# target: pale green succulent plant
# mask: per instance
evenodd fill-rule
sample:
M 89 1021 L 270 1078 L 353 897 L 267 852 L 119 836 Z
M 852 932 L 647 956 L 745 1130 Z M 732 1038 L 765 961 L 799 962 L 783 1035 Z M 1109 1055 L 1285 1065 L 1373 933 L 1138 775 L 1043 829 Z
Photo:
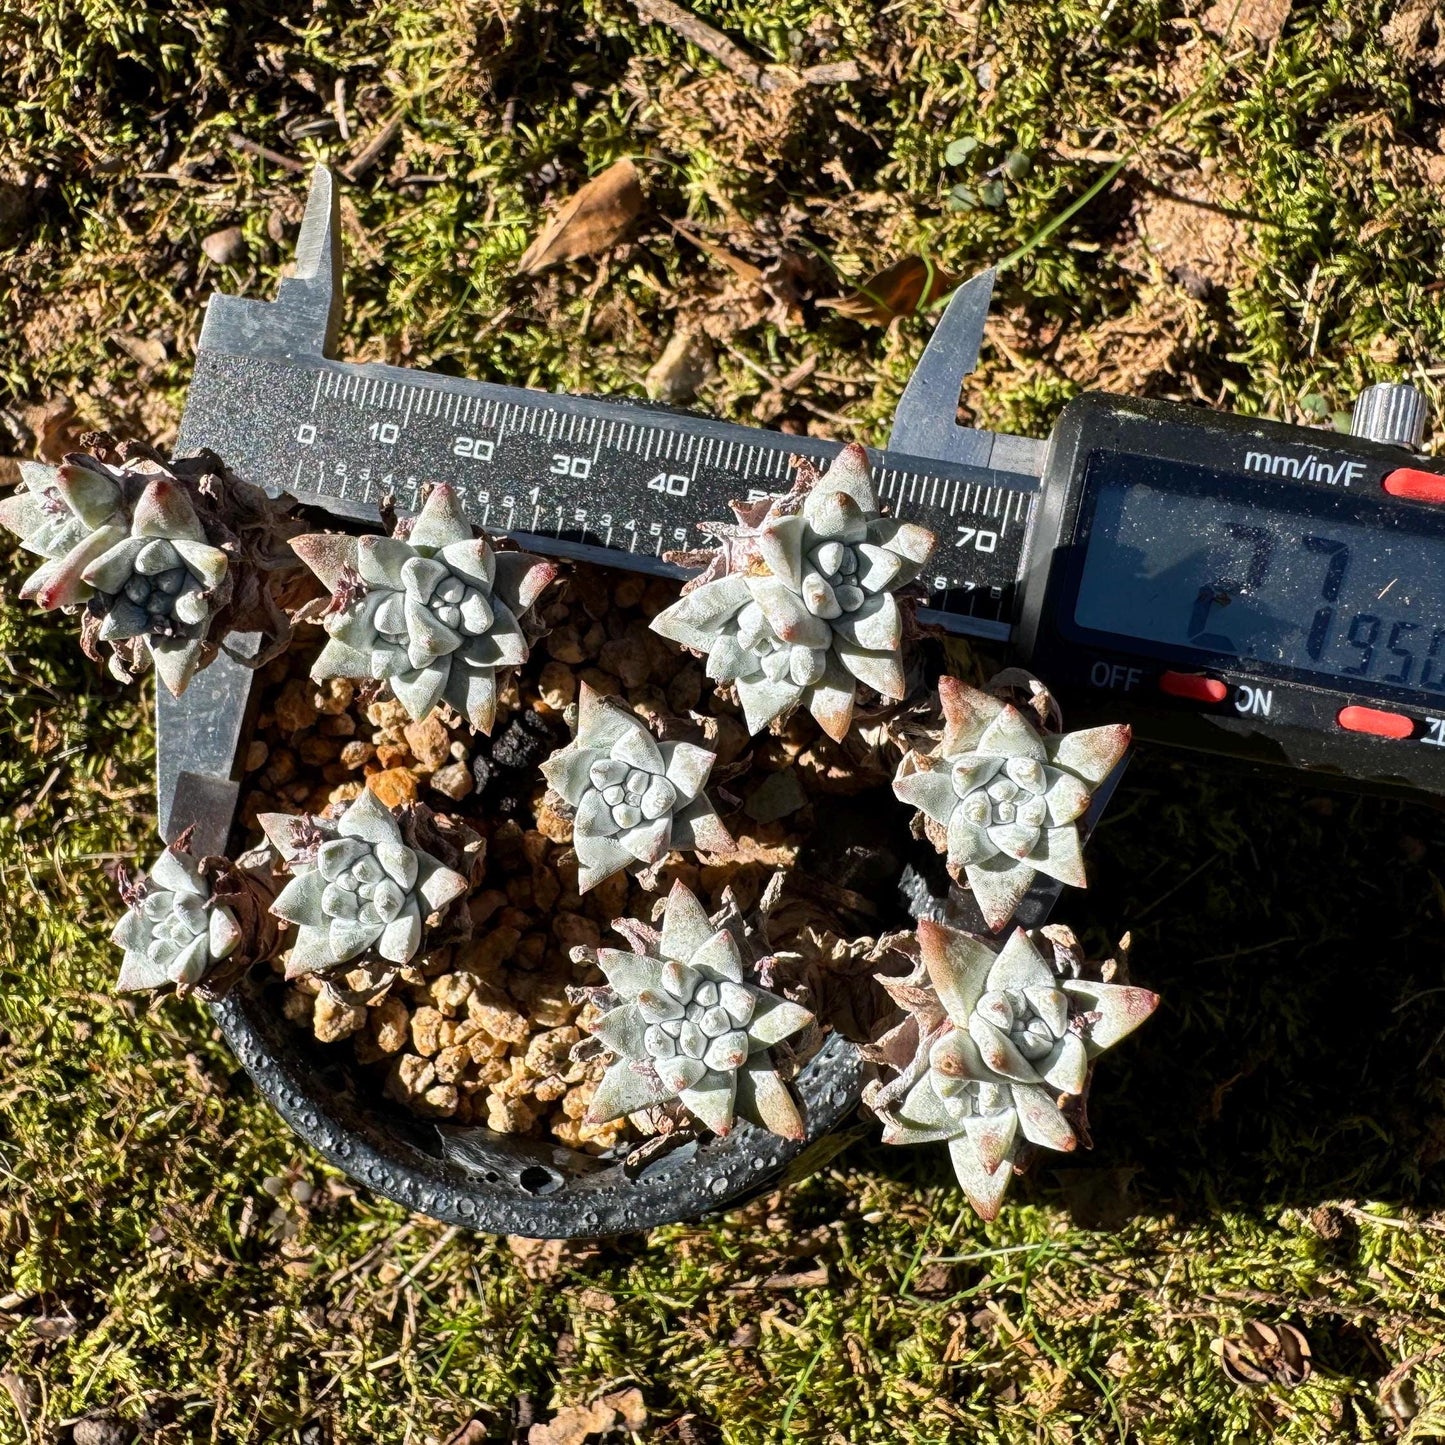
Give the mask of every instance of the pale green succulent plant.
M 735 845 L 703 790 L 716 755 L 691 743 L 656 740 L 641 719 L 622 702 L 601 696 L 584 682 L 580 685 L 577 734 L 571 743 L 553 753 L 541 766 L 549 786 L 574 809 L 573 842 L 579 865 L 579 890 L 584 893 L 610 875 L 632 866 L 657 864 L 671 850 L 731 851 Z
M 1131 739 L 1128 726 L 1112 725 L 1066 734 L 1041 734 L 1020 710 L 949 676 L 938 683 L 945 725 L 941 741 L 932 753 L 906 752 L 892 784 L 897 797 L 922 811 L 928 836 L 947 857 L 950 873 L 963 875 L 990 930 L 1002 929 L 1040 873 L 1076 887 L 1087 884 L 1077 823 L 1087 811 L 1094 792 L 1123 757 Z
M 900 1075 L 886 1086 L 871 1086 L 864 1099 L 883 1121 L 885 1144 L 948 1142 L 958 1181 L 973 1206 L 986 1220 L 996 1217 L 1023 1144 L 1067 1152 L 1077 1148 L 1078 1136 L 1060 1104 L 1082 1098 L 1093 1059 L 1140 1025 L 1158 1007 L 1158 996 L 1144 989 L 1076 977 L 1049 961 L 1026 932 L 1017 929 L 997 952 L 984 940 L 939 924 L 921 922 L 917 932 L 921 961 L 918 973 L 904 980 L 881 979 L 908 1010 L 908 1018 L 870 1052 L 893 1062 Z M 1054 953 L 1072 959 L 1072 947 Z
M 495 551 L 485 537 L 475 538 L 453 487 L 434 487 L 406 537 L 307 534 L 290 544 L 334 596 L 322 620 L 329 637 L 310 674 L 317 680 L 334 677 L 383 679 L 412 718 L 421 720 L 443 699 L 464 715 L 475 729 L 489 733 L 495 718 L 499 673 L 526 660 L 529 646 L 520 620 L 556 573 L 555 565 L 520 551 Z
M 23 548 L 45 560 L 22 583 L 19 595 L 47 610 L 81 604 L 93 594 L 81 575 L 86 566 L 127 535 L 129 525 L 122 488 L 124 472 L 83 454 L 74 454 L 58 465 L 29 461 L 20 463 L 21 484 L 13 494 L 0 500 L 0 524 L 18 535 Z
M 768 1050 L 813 1023 L 813 1015 L 799 1005 L 746 981 L 742 952 L 732 931 L 710 919 L 696 897 L 678 881 L 667 898 L 660 932 L 631 919 L 614 924 L 633 946 L 631 951 L 597 949 L 596 959 L 618 1003 L 593 1024 L 593 1032 L 616 1057 L 603 1076 L 589 1108 L 588 1121 L 596 1125 L 674 1099 L 701 1123 L 721 1136 L 730 1133 L 737 1114 L 787 1139 L 804 1138 L 804 1123 L 792 1093 L 775 1068 Z
M 21 594 L 48 609 L 84 604 L 88 613 L 99 620 L 96 639 L 120 649 L 112 656 L 111 671 L 124 678 L 148 656 L 168 691 L 179 696 L 202 663 L 210 618 L 227 597 L 228 554 L 210 542 L 183 485 L 156 463 L 138 460 L 119 469 L 77 453 L 55 469 L 27 463 L 22 490 L 0 502 L 0 522 L 21 535 L 23 546 L 49 559 L 22 585 Z
M 904 697 L 903 614 L 893 593 L 918 577 L 937 540 L 927 528 L 882 516 L 865 449 L 855 443 L 844 448 L 816 479 L 808 469 L 792 493 L 732 506 L 739 523 L 704 526 L 722 544 L 703 573 L 685 587 L 682 598 L 653 619 L 652 629 L 705 657 L 708 678 L 735 687 L 749 730 L 755 734 L 795 704 L 805 705 L 829 735 L 841 741 L 851 725 L 858 682 L 893 700 Z
M 297 927 L 286 967 L 288 979 L 346 964 L 379 961 L 400 966 L 416 956 L 429 920 L 467 892 L 468 880 L 426 852 L 405 843 L 396 815 L 369 789 L 364 789 L 337 821 L 281 814 L 261 815 L 260 825 L 294 875 L 271 905 L 271 914 Z
M 241 929 L 232 910 L 215 899 L 210 885 L 200 874 L 196 858 L 168 846 L 142 882 L 140 895 L 126 910 L 112 933 L 112 940 L 125 951 L 117 987 L 121 991 L 153 990 L 170 984 L 185 988 L 198 983 L 218 964 L 233 953 L 241 940 Z

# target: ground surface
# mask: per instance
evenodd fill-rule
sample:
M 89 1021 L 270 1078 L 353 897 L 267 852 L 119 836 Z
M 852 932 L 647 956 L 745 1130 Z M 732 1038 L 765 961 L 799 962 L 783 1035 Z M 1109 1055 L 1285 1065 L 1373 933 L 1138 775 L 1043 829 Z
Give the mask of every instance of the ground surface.
M 476 1415 L 468 1440 L 509 1439 L 515 1424 L 635 1383 L 657 1441 L 1420 1440 L 1445 1436 L 1445 1044 L 1440 813 L 1422 806 L 1315 795 L 1143 753 L 1095 844 L 1095 888 L 1060 914 L 1098 942 L 1132 927 L 1135 977 L 1165 993 L 1166 1007 L 1100 1071 L 1094 1155 L 1021 1182 L 996 1225 L 971 1218 L 935 1153 L 854 1148 L 820 1174 L 732 1216 L 576 1252 L 458 1237 L 346 1186 L 305 1153 L 241 1078 L 198 1005 L 115 1003 L 107 864 L 151 855 L 149 696 L 123 692 L 79 657 L 68 621 L 44 622 L 16 602 L 13 565 L 0 582 L 0 1370 L 0 1441 L 67 1439 L 82 1414 L 124 1424 L 84 1440 L 443 1440 Z M 1409 367 L 1438 398 L 1445 51 L 1431 5 L 1225 0 L 1213 5 L 697 3 L 695 9 L 756 57 L 793 68 L 855 59 L 858 79 L 765 91 L 637 19 L 624 2 L 108 6 L 87 0 L 0 2 L 5 102 L 0 108 L 0 451 L 54 443 L 62 397 L 88 422 L 164 440 L 174 432 L 204 295 L 214 287 L 270 295 L 295 233 L 305 176 L 234 144 L 235 134 L 293 161 L 358 158 L 392 117 L 400 124 L 345 194 L 351 261 L 346 352 L 537 385 L 636 390 L 679 321 L 708 334 L 717 368 L 696 399 L 718 413 L 878 440 L 929 322 L 880 327 L 817 304 L 912 254 L 958 274 L 1014 254 L 970 402 L 989 424 L 1042 430 L 1079 386 L 1145 391 L 1296 419 L 1328 419 L 1364 381 Z M 516 258 L 587 174 L 634 156 L 648 208 L 612 252 L 518 279 Z M 1296 1323 L 1312 1342 L 1316 1373 L 1302 1388 L 1236 1389 L 1210 1349 L 1251 1318 Z M 948 208 L 951 186 L 982 194 L 1012 150 L 1032 163 L 973 207 Z M 243 232 L 223 265 L 203 254 L 201 239 L 235 225 Z M 970 135 L 980 144 L 952 166 L 944 147 Z M 341 79 L 350 141 L 334 120 Z

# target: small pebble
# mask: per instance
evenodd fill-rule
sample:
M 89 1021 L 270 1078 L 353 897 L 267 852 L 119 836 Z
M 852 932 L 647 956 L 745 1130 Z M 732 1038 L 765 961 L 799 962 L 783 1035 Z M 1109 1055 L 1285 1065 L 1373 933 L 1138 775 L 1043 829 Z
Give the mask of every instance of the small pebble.
M 243 231 L 239 226 L 231 226 L 207 235 L 201 242 L 201 250 L 214 264 L 226 266 L 239 264 L 246 258 L 248 250 Z
M 313 691 L 308 679 L 296 678 L 287 683 L 276 702 L 275 713 L 277 725 L 285 732 L 295 733 L 314 725 L 319 715 L 313 696 Z
M 419 722 L 411 722 L 402 727 L 405 741 L 417 763 L 423 770 L 434 772 L 446 763 L 450 755 L 451 737 L 437 712 L 433 710 L 428 716 Z
M 573 669 L 560 661 L 554 660 L 544 665 L 539 676 L 538 686 L 541 699 L 550 709 L 561 712 L 576 698 L 577 682 Z
M 416 800 L 418 793 L 418 782 L 415 774 L 405 767 L 392 767 L 368 777 L 366 784 L 384 804 L 392 808 L 399 808 Z
M 470 768 L 463 762 L 453 762 L 435 771 L 430 779 L 431 788 L 449 798 L 458 801 L 466 797 L 472 792 L 473 778 Z

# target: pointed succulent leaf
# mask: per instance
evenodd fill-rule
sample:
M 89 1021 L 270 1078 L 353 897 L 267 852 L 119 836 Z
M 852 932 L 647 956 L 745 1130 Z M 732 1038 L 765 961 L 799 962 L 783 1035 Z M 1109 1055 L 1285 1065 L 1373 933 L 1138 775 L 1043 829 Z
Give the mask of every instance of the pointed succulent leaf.
M 785 1139 L 799 1142 L 806 1137 L 805 1123 L 793 1093 L 771 1065 L 759 1062 L 760 1055 L 754 1055 L 736 1074 L 736 1093 L 734 1106 L 737 1113 L 751 1122 Z
M 664 1101 L 677 1092 L 667 1088 L 654 1074 L 640 1070 L 629 1059 L 620 1059 L 608 1068 L 589 1105 L 586 1117 L 590 1124 L 599 1125 Z
M 293 538 L 289 544 L 294 552 L 317 577 L 328 591 L 335 592 L 348 571 L 356 572 L 358 568 L 358 541 L 354 536 L 338 533 L 312 533 Z
M 1007 1158 L 991 1171 L 985 1165 L 972 1141 L 965 1133 L 950 1141 L 950 1153 L 956 1176 L 965 1195 L 980 1217 L 987 1222 L 996 1219 L 1013 1173 L 1012 1158 Z
M 1090 1059 L 1127 1036 L 1155 1011 L 1160 1000 L 1158 995 L 1144 989 L 1131 986 L 1092 982 L 1080 979 L 1067 979 L 1060 985 L 1071 998 L 1075 1009 L 1089 1018 L 1083 1037 Z
M 704 1125 L 721 1134 L 731 1129 L 735 1110 L 766 1127 L 784 1130 L 787 1137 L 800 1137 L 801 1119 L 765 1050 L 810 1022 L 812 1016 L 792 1003 L 755 986 L 742 984 L 738 945 L 729 929 L 710 921 L 692 891 L 677 882 L 665 902 L 660 934 L 632 920 L 615 925 L 649 954 L 598 949 L 597 962 L 621 1003 L 594 1024 L 594 1032 L 613 1053 L 651 1067 L 664 1088 Z
M 472 529 L 466 517 L 456 490 L 449 485 L 438 485 L 432 489 L 407 538 L 410 545 L 416 550 L 439 551 L 450 544 L 471 541 Z
M 541 766 L 549 785 L 574 808 L 573 844 L 579 863 L 579 887 L 585 892 L 606 877 L 638 863 L 653 865 L 675 847 L 707 846 L 710 851 L 725 851 L 733 846 L 701 790 L 716 755 L 687 743 L 658 743 L 641 719 L 622 703 L 604 698 L 583 682 L 580 693 L 577 734 L 571 743 L 553 753 Z

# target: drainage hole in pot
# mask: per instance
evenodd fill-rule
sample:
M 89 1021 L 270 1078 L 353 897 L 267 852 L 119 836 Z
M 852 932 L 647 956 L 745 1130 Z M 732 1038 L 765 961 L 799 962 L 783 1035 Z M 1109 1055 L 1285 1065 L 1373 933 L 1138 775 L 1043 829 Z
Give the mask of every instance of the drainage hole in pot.
M 518 1177 L 518 1182 L 523 1189 L 534 1195 L 544 1195 L 552 1193 L 561 1188 L 564 1182 L 562 1176 L 555 1171 L 540 1165 L 532 1165 L 523 1169 Z

